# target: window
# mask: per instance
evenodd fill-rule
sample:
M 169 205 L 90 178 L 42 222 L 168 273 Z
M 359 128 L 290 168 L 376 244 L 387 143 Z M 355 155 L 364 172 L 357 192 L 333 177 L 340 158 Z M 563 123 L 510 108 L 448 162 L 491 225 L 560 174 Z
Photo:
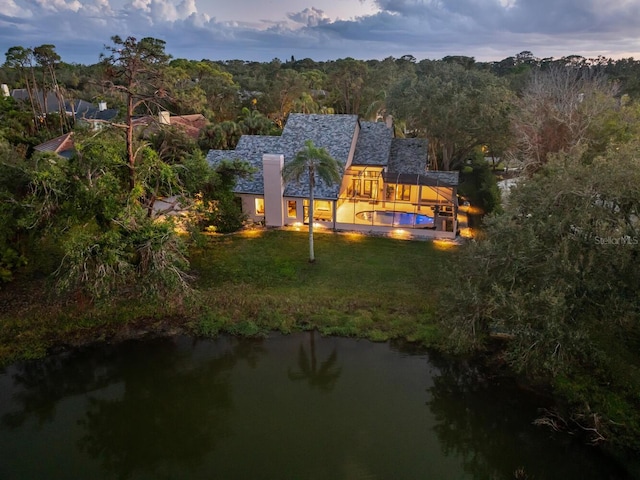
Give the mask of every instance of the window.
M 331 202 L 323 200 L 317 200 L 314 202 L 314 206 L 315 210 L 323 212 L 329 212 L 331 209 Z
M 373 198 L 377 198 L 378 183 L 377 181 L 369 180 L 365 180 L 364 183 L 363 197 Z
M 264 207 L 264 199 L 262 198 L 256 198 L 255 201 L 255 211 L 256 215 L 263 215 L 265 214 Z
M 352 182 L 351 190 L 351 194 L 356 197 L 360 195 L 360 189 L 361 181 L 358 179 L 353 179 Z
M 396 196 L 396 200 L 406 201 L 410 201 L 411 191 L 411 185 L 406 185 L 398 184 L 397 187 Z
M 332 203 L 331 201 L 323 200 L 314 200 L 314 220 L 331 221 L 333 220 Z M 303 219 L 304 223 L 308 223 L 309 219 L 309 214 L 308 209 L 309 201 L 305 199 L 303 202 Z
M 297 202 L 295 201 L 290 200 L 287 202 L 287 206 L 288 218 L 297 218 Z

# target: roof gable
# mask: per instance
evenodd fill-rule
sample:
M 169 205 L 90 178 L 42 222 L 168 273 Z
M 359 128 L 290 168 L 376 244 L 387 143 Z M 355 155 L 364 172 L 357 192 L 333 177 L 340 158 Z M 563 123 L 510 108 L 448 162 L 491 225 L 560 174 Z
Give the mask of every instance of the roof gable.
M 385 166 L 388 164 L 393 133 L 384 122 L 360 122 L 360 130 L 355 153 L 353 161 L 353 165 L 368 166 Z
M 73 131 L 63 135 L 52 139 L 45 142 L 34 147 L 34 150 L 41 152 L 52 152 L 62 156 L 69 157 L 74 148 L 73 135 Z

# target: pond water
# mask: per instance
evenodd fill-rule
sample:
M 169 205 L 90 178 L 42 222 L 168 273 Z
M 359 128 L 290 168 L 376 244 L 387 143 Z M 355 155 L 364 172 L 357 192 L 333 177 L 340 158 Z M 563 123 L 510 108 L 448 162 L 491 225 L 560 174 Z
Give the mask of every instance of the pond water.
M 487 377 L 468 365 L 450 362 L 396 345 L 323 337 L 308 332 L 289 336 L 274 335 L 266 339 L 241 339 L 222 337 L 211 341 L 180 337 L 137 341 L 88 348 L 35 361 L 17 364 L 0 371 L 0 477 L 4 479 L 287 479 L 512 479 L 519 468 L 531 479 L 626 479 L 632 476 L 597 451 L 531 425 L 538 402 L 509 383 Z

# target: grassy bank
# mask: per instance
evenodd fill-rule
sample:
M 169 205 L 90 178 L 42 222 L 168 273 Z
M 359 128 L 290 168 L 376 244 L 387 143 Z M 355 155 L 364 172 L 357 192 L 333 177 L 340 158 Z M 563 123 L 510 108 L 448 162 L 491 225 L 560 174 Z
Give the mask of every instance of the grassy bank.
M 184 332 L 208 336 L 224 332 L 249 335 L 275 330 L 286 332 L 314 328 L 325 334 L 366 337 L 375 340 L 401 337 L 425 343 L 431 342 L 436 334 L 433 317 L 444 260 L 451 252 L 439 250 L 430 242 L 414 242 L 362 236 L 326 233 L 315 235 L 317 263 L 308 264 L 308 238 L 305 232 L 277 231 L 255 231 L 221 237 L 213 237 L 203 246 L 193 250 L 191 257 L 197 295 L 190 303 L 176 303 L 170 297 L 161 302 L 145 302 L 114 299 L 95 305 L 82 298 L 62 298 L 46 293 L 49 289 L 46 280 L 12 283 L 0 296 L 0 363 L 42 356 L 53 349 L 95 341 L 125 338 L 152 333 L 171 333 Z

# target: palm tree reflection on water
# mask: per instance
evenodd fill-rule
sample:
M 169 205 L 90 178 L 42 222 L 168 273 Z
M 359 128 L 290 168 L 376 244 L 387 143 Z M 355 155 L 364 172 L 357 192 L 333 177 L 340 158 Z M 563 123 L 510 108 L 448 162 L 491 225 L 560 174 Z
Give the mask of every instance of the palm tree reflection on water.
M 299 348 L 297 365 L 298 370 L 294 371 L 290 368 L 288 372 L 288 376 L 290 380 L 295 381 L 306 380 L 311 388 L 317 388 L 323 392 L 330 392 L 334 388 L 336 383 L 342 372 L 342 367 L 337 365 L 337 350 L 334 348 L 329 357 L 318 366 L 318 362 L 316 357 L 315 340 L 315 331 L 309 331 L 309 346 L 310 356 L 307 352 L 302 341 Z

